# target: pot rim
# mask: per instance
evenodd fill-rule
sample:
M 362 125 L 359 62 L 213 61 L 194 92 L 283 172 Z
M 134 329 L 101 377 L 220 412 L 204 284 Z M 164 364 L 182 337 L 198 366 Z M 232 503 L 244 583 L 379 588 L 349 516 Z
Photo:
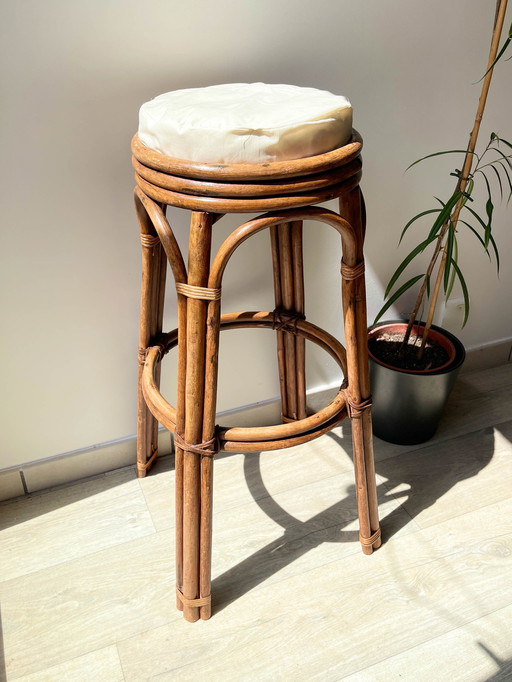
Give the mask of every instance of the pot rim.
M 434 325 L 432 325 L 430 333 L 445 349 L 449 354 L 449 358 L 447 362 L 440 366 L 432 369 L 424 370 L 412 370 L 396 367 L 381 360 L 374 355 L 368 350 L 369 357 L 377 364 L 393 371 L 407 374 L 428 376 L 435 374 L 448 372 L 460 367 L 465 358 L 465 351 L 461 342 L 453 335 L 448 331 Z M 377 336 L 380 331 L 394 327 L 406 327 L 408 323 L 406 320 L 388 320 L 371 326 L 368 330 L 368 337 Z M 425 326 L 425 322 L 419 322 L 414 325 L 413 329 L 419 329 Z

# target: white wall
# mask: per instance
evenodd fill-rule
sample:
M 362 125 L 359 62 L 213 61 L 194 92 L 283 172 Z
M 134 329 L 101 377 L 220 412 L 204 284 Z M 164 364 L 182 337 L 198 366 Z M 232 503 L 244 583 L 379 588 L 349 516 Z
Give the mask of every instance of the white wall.
M 2 4 L 0 20 L 2 84 L 1 131 L 2 165 L 2 392 L 0 469 L 129 435 L 135 431 L 135 390 L 140 264 L 140 248 L 131 194 L 133 184 L 129 148 L 140 104 L 163 91 L 223 82 L 251 81 L 284 82 L 327 89 L 349 96 L 355 109 L 355 124 L 365 137 L 364 184 L 369 216 L 367 247 L 370 320 L 381 305 L 382 285 L 405 252 L 395 248 L 402 225 L 417 211 L 430 207 L 432 194 L 447 196 L 447 174 L 455 163 L 427 165 L 404 175 L 405 166 L 421 155 L 444 148 L 465 145 L 478 95 L 477 81 L 485 63 L 495 3 L 490 0 L 435 0 L 425 3 L 402 0 L 214 0 L 136 0 L 21 0 Z M 512 251 L 511 214 L 501 211 L 496 220 L 496 235 L 504 257 L 500 281 L 478 251 L 465 246 L 466 271 L 473 298 L 472 319 L 460 337 L 472 347 L 512 336 L 510 300 L 512 269 L 506 255 Z M 220 410 L 277 395 L 277 382 L 263 371 L 268 358 L 275 357 L 271 334 L 243 331 L 225 339 Z M 337 333 L 340 329 L 337 243 L 325 228 L 311 226 L 307 238 L 310 319 Z M 258 264 L 269 250 L 266 236 L 244 246 L 226 279 L 226 310 L 271 308 L 271 267 Z M 497 72 L 482 133 L 487 136 L 493 128 L 510 138 L 510 62 Z M 310 371 L 310 387 L 332 382 L 336 371 L 320 356 L 313 356 Z M 174 325 L 174 299 L 169 292 L 167 326 Z M 184 219 L 174 218 L 181 239 L 186 231 Z

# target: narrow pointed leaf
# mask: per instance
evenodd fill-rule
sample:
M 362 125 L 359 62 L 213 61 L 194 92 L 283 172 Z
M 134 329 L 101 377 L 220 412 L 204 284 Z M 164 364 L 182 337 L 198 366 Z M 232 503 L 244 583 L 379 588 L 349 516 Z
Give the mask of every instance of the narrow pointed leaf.
M 449 218 L 451 214 L 453 209 L 463 194 L 459 191 L 456 191 L 444 205 L 435 222 L 434 223 L 428 236 L 428 238 L 435 238 L 438 231 Z
M 457 264 L 452 259 L 452 265 L 461 285 L 464 301 L 464 318 L 462 328 L 466 325 L 469 315 L 470 302 L 468 289 L 464 278 Z
M 461 150 L 450 150 L 433 153 L 425 156 L 417 160 L 411 164 L 406 168 L 406 171 L 421 162 L 429 158 L 430 158 L 442 155 L 453 154 L 463 154 L 470 153 L 474 155 L 478 158 L 478 155 L 474 152 L 469 152 L 465 149 Z
M 489 167 L 493 170 L 497 177 L 500 190 L 500 197 L 502 201 L 503 199 L 503 187 L 501 177 L 498 171 L 493 164 Z
M 404 293 L 423 277 L 424 277 L 424 273 L 416 276 L 412 278 L 400 287 L 387 301 L 378 313 L 375 319 L 375 324 L 382 316 L 396 301 Z
M 512 162 L 509 155 L 505 155 L 499 148 L 495 147 L 491 147 L 490 150 L 498 153 L 502 159 L 506 162 L 508 166 L 512 169 Z
M 454 268 L 451 268 L 451 274 L 450 279 L 447 290 L 445 295 L 446 299 L 450 298 L 453 288 L 456 274 Z M 453 260 L 458 264 L 458 244 L 457 240 L 456 235 L 454 235 L 453 254 Z
M 493 69 L 496 63 L 500 60 L 504 53 L 507 49 L 512 39 L 512 24 L 508 36 L 498 54 L 495 59 L 482 77 L 476 82 L 479 82 L 484 79 L 487 74 Z
M 444 280 L 443 282 L 445 294 L 448 288 L 450 279 L 450 274 L 452 262 L 452 258 L 454 242 L 454 237 L 455 231 L 453 225 L 449 225 L 448 232 L 446 244 L 446 262 L 443 276 Z
M 496 139 L 500 142 L 502 142 L 512 149 L 512 143 L 506 140 L 505 139 L 498 136 L 496 136 Z
M 398 279 L 402 273 L 412 260 L 422 252 L 435 238 L 428 238 L 415 247 L 402 262 L 398 267 L 392 276 L 389 282 L 385 292 L 385 298 L 387 298 L 390 292 Z
M 420 213 L 413 217 L 405 226 L 402 232 L 399 240 L 399 244 L 400 244 L 403 238 L 403 237 L 410 226 L 417 220 L 425 215 L 441 211 L 441 209 L 432 209 Z
M 459 219 L 459 223 L 461 223 L 467 226 L 475 235 L 481 244 L 488 256 L 491 261 L 491 257 L 489 252 L 486 246 L 484 241 L 480 235 L 475 228 L 466 221 L 460 218 Z
M 488 199 L 485 206 L 486 210 L 487 217 L 487 221 L 484 240 L 487 248 L 488 247 L 492 224 L 492 218 L 494 206 L 493 205 L 490 184 L 484 172 L 483 174 L 488 192 Z
M 503 163 L 502 161 L 497 161 L 497 162 L 502 168 L 505 173 L 509 187 L 510 190 L 509 195 L 507 201 L 507 205 L 508 203 L 512 197 L 512 182 L 507 168 Z

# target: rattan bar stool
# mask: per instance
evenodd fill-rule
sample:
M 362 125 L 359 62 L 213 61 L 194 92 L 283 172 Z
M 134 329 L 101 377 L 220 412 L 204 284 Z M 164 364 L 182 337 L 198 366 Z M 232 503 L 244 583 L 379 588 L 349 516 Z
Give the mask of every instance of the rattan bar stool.
M 367 328 L 363 252 L 364 228 L 364 206 L 360 189 L 362 139 L 354 129 L 350 140 L 340 148 L 311 157 L 265 163 L 200 163 L 169 157 L 144 145 L 136 134 L 131 142 L 136 181 L 135 202 L 141 233 L 143 264 L 139 356 L 138 439 L 137 474 L 144 477 L 157 456 L 157 431 L 159 421 L 175 435 L 177 603 L 187 620 L 208 619 L 211 614 L 211 564 L 213 459 L 219 450 L 248 453 L 279 449 L 306 442 L 325 433 L 347 416 L 352 420 L 355 476 L 362 551 L 368 555 L 381 544 L 372 445 L 366 333 Z M 216 425 L 217 366 L 220 331 L 244 326 L 276 330 L 283 424 L 248 428 Z M 345 348 L 332 335 L 305 320 L 302 248 L 302 224 L 304 220 L 325 222 L 340 234 L 342 249 L 341 269 Z M 239 245 L 253 234 L 269 229 L 274 273 L 275 304 L 271 311 L 221 313 L 222 279 L 226 266 Z M 314 415 L 306 412 L 305 340 L 315 342 L 335 359 L 346 377 L 334 400 Z M 160 369 L 162 358 L 177 345 L 178 387 L 176 408 L 168 403 L 159 391 Z M 227 213 L 260 213 L 235 229 L 212 258 L 211 240 L 214 223 Z M 187 267 L 165 212 L 167 205 L 191 211 Z M 177 295 L 178 329 L 163 334 L 162 327 L 167 260 L 174 276 Z M 315 205 L 339 197 L 340 214 Z

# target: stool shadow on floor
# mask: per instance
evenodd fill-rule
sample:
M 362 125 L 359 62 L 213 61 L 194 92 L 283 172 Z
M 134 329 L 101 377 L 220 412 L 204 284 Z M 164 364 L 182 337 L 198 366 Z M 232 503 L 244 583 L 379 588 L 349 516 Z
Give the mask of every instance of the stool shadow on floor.
M 252 453 L 244 457 L 244 474 L 250 493 L 261 510 L 277 524 L 283 528 L 283 533 L 270 543 L 214 579 L 212 585 L 213 608 L 216 613 L 313 549 L 324 543 L 354 542 L 354 551 L 359 551 L 358 531 L 342 529 L 357 519 L 357 510 L 355 502 L 355 486 L 350 486 L 348 493 L 343 499 L 304 522 L 289 514 L 269 493 L 262 478 L 260 466 L 260 453 Z
M 353 543 L 355 552 L 360 552 L 357 530 L 343 530 L 358 519 L 354 486 L 343 492 L 340 500 L 303 523 L 283 509 L 269 493 L 261 476 L 259 452 L 244 456 L 244 474 L 250 493 L 262 511 L 283 529 L 283 534 L 213 580 L 213 608 L 216 613 L 313 549 L 325 543 Z M 453 439 L 430 444 L 412 451 L 406 451 L 388 459 L 376 462 L 377 473 L 386 479 L 378 487 L 379 507 L 396 500 L 397 506 L 387 515 L 381 512 L 381 522 L 384 543 L 423 511 L 431 507 L 459 482 L 476 475 L 491 462 L 494 450 L 494 428 L 486 428 L 459 438 L 455 448 Z M 341 438 L 331 431 L 328 435 L 342 450 L 347 450 L 348 434 Z M 340 553 L 341 559 L 347 553 Z M 375 447 L 378 453 L 378 440 Z

